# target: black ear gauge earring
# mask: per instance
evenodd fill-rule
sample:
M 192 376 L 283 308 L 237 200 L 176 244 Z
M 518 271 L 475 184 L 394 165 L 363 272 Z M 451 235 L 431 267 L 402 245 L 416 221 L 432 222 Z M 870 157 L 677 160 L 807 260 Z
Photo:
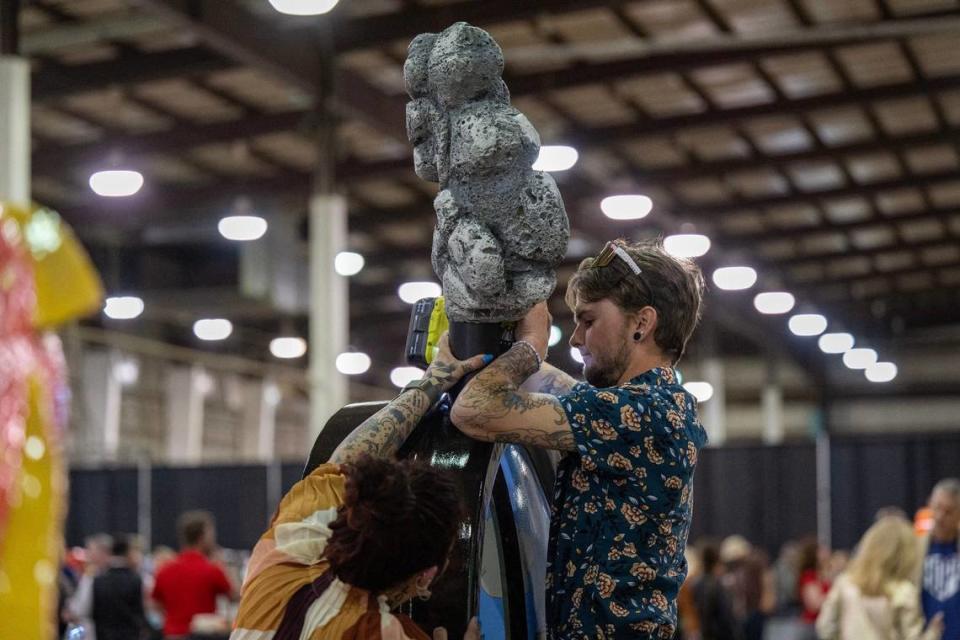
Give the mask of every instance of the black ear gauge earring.
M 638 342 L 643 339 L 642 338 L 643 336 L 642 332 L 637 331 L 633 335 L 633 339 Z

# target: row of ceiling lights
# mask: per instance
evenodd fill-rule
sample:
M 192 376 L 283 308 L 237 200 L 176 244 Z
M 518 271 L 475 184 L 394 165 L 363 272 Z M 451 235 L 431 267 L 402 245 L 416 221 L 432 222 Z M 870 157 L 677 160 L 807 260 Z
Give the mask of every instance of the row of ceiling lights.
M 871 349 L 854 348 L 855 340 L 849 333 L 826 333 L 827 319 L 819 314 L 802 313 L 791 316 L 787 326 L 796 336 L 820 336 L 819 345 L 823 352 L 842 354 L 844 364 L 851 369 L 863 369 L 867 379 L 873 382 L 887 382 L 895 378 L 898 368 L 891 362 L 878 362 L 877 352 Z M 136 171 L 100 171 L 91 177 L 90 184 L 96 193 L 105 196 L 122 196 L 135 194 L 143 184 L 143 176 Z M 604 198 L 600 204 L 601 211 L 612 220 L 634 220 L 646 217 L 652 210 L 653 203 L 648 196 L 637 194 L 622 194 Z M 262 237 L 267 231 L 267 221 L 260 216 L 237 215 L 221 219 L 217 228 L 225 238 L 237 241 L 251 241 Z M 667 236 L 664 240 L 664 250 L 677 257 L 694 258 L 705 255 L 711 248 L 710 238 L 702 234 L 683 233 Z M 542 146 L 533 169 L 554 172 L 569 170 L 578 160 L 578 152 L 572 146 Z M 748 266 L 729 266 L 716 269 L 711 277 L 718 288 L 726 290 L 742 290 L 751 288 L 757 281 L 757 272 Z M 772 291 L 757 294 L 754 299 L 754 307 L 763 314 L 786 314 L 795 307 L 795 297 L 788 292 Z M 116 319 L 135 318 L 143 312 L 143 301 L 133 296 L 109 298 L 104 311 L 110 317 Z M 227 319 L 202 319 L 194 324 L 194 333 L 202 340 L 223 340 L 232 333 L 232 324 Z M 411 304 L 422 298 L 441 296 L 441 286 L 432 282 L 408 282 L 399 286 L 398 294 L 403 301 Z M 297 337 L 280 337 L 271 342 L 271 351 L 277 358 L 298 358 L 306 353 L 306 341 Z M 364 257 L 356 252 L 343 251 L 334 258 L 334 269 L 342 276 L 357 275 L 364 267 Z M 344 358 L 341 371 L 348 374 L 365 372 L 371 364 L 365 353 L 354 356 Z M 582 362 L 576 349 L 571 349 L 571 357 L 578 362 Z

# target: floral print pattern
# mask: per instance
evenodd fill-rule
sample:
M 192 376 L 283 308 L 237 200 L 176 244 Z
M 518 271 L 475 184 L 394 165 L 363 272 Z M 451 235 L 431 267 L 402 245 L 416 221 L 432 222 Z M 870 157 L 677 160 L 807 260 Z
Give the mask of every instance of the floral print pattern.
M 559 640 L 590 638 L 673 638 L 676 628 L 676 596 L 686 574 L 684 553 L 692 512 L 692 482 L 699 449 L 706 443 L 706 434 L 698 419 L 695 399 L 680 386 L 671 367 L 651 370 L 620 386 L 600 390 L 582 382 L 560 399 L 577 443 L 577 452 L 567 455 L 559 464 L 552 516 L 547 578 L 549 637 Z

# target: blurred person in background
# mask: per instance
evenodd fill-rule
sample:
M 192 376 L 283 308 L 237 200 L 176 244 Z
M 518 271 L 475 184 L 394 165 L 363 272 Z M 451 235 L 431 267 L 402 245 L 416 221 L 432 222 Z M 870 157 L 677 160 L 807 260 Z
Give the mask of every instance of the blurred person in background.
M 825 574 L 826 580 L 832 584 L 835 579 L 846 570 L 850 560 L 850 554 L 845 550 L 834 550 L 830 555 L 826 565 Z M 896 514 L 892 514 L 886 517 L 898 517 L 905 518 Z M 875 522 L 879 520 L 883 518 L 878 518 Z
M 776 598 L 772 574 L 768 567 L 767 555 L 761 550 L 756 548 L 742 536 L 734 535 L 725 539 L 721 545 L 720 556 L 725 568 L 723 580 L 731 596 L 734 615 L 738 624 L 740 636 L 746 640 L 762 640 L 767 617 L 774 608 Z
M 920 549 L 911 525 L 907 520 L 896 516 L 880 518 L 866 533 L 858 544 L 857 551 L 847 570 L 838 577 L 822 606 L 816 622 L 817 636 L 822 640 L 939 640 L 943 630 L 943 615 L 938 613 L 924 631 L 924 615 L 920 609 L 918 589 L 912 581 L 921 562 Z
M 788 616 L 799 614 L 800 606 L 798 591 L 800 556 L 801 546 L 799 542 L 791 540 L 784 543 L 772 569 L 776 599 L 775 609 L 779 615 Z
M 679 640 L 702 640 L 701 626 L 694 594 L 694 587 L 702 575 L 702 564 L 699 551 L 692 546 L 688 546 L 684 553 L 688 569 L 687 576 L 679 591 L 677 600 L 678 618 L 678 631 L 675 637 Z
M 960 524 L 960 479 L 948 478 L 937 483 L 930 496 L 929 505 L 933 521 L 932 529 L 922 540 L 922 569 L 920 582 L 923 611 L 927 620 L 932 620 L 937 614 L 942 614 L 944 623 L 944 640 L 960 640 L 960 547 L 958 543 Z
M 87 618 L 93 621 L 98 640 L 139 640 L 146 637 L 147 627 L 144 606 L 143 584 L 138 571 L 132 566 L 130 548 L 127 535 L 115 534 L 112 538 L 112 545 L 106 568 L 97 575 L 82 582 L 77 592 L 75 602 L 75 613 L 81 618 Z
M 701 553 L 702 574 L 693 587 L 693 594 L 697 609 L 702 640 L 741 640 L 737 621 L 734 614 L 732 597 L 723 580 L 724 569 L 718 545 L 712 541 L 703 541 L 697 545 Z
M 165 638 L 181 638 L 189 635 L 194 617 L 202 614 L 209 615 L 216 613 L 218 595 L 236 599 L 236 591 L 222 567 L 211 561 L 210 557 L 216 549 L 216 534 L 214 517 L 208 511 L 187 511 L 178 518 L 178 530 L 182 552 L 175 558 L 168 562 L 156 573 L 152 599 L 164 615 L 163 633 Z
M 825 573 L 826 563 L 829 558 L 829 550 L 819 544 L 815 538 L 809 538 L 801 546 L 798 585 L 798 593 L 802 609 L 801 618 L 806 625 L 806 636 L 811 638 L 815 636 L 813 628 L 821 607 L 831 586 Z
M 95 625 L 88 612 L 89 608 L 88 602 L 92 592 L 93 580 L 104 571 L 109 565 L 113 542 L 112 537 L 104 532 L 85 537 L 83 555 L 84 562 L 82 574 L 79 579 L 77 587 L 67 604 L 69 621 L 83 627 L 85 631 L 85 640 L 97 640 Z

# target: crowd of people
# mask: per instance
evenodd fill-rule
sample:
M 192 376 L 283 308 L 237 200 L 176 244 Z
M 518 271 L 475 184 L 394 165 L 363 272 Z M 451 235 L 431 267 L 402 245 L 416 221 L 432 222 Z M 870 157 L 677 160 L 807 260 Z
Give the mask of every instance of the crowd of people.
M 874 521 L 853 550 L 830 550 L 812 538 L 787 542 L 772 563 L 766 552 L 736 534 L 719 542 L 706 538 L 687 548 L 689 572 L 678 599 L 680 626 L 678 636 L 683 640 L 960 640 L 960 557 L 957 544 L 960 537 L 960 481 L 947 478 L 936 485 L 929 499 L 929 522 L 911 522 L 900 508 L 890 507 L 879 510 Z
M 237 583 L 238 565 L 224 562 L 224 552 L 216 546 L 214 518 L 206 511 L 188 511 L 178 518 L 178 530 L 181 548 L 179 554 L 169 547 L 159 546 L 145 555 L 139 536 L 123 533 L 89 535 L 83 547 L 67 551 L 59 576 L 58 637 L 88 640 L 158 640 L 162 638 L 186 638 L 192 633 L 227 636 L 232 615 L 227 604 L 238 599 Z

